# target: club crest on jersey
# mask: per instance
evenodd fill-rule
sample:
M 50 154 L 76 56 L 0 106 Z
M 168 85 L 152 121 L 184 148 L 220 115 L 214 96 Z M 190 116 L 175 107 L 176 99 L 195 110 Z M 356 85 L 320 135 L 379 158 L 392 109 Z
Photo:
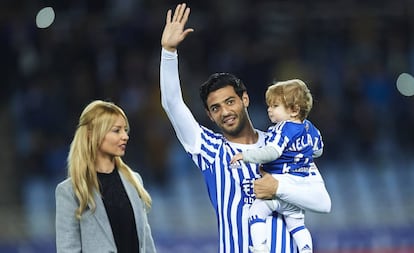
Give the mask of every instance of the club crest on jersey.
M 255 198 L 254 190 L 253 187 L 253 183 L 254 179 L 248 178 L 244 178 L 246 179 L 243 179 L 241 184 L 242 194 L 242 198 L 244 203 L 247 204 L 252 204 Z

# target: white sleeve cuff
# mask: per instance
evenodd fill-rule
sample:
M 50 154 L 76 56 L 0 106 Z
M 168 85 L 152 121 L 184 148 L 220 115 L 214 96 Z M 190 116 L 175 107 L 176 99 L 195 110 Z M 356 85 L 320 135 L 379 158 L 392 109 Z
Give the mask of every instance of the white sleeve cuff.
M 167 50 L 163 48 L 162 47 L 161 56 L 164 59 L 173 59 L 177 58 L 178 54 L 177 55 L 177 50 L 176 50 L 173 52 Z

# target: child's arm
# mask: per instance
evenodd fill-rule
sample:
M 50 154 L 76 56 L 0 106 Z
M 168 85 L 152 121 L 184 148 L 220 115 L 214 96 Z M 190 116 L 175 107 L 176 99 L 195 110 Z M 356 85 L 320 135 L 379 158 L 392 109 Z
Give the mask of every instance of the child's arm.
M 281 154 L 277 151 L 275 147 L 271 146 L 265 146 L 260 148 L 247 150 L 237 154 L 231 159 L 231 163 L 235 163 L 239 160 L 243 160 L 244 162 L 253 163 L 266 163 L 270 162 L 279 158 Z
M 323 148 L 322 148 L 318 150 L 314 150 L 313 154 L 313 158 L 317 158 L 321 156 L 323 153 Z

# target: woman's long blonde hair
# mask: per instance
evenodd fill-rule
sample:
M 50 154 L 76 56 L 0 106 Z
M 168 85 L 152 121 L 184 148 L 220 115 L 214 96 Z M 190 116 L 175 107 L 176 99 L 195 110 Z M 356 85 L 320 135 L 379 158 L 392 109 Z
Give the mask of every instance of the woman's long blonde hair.
M 81 115 L 79 121 L 70 149 L 67 160 L 68 166 L 68 175 L 71 179 L 74 191 L 79 203 L 78 207 L 75 214 L 79 220 L 89 204 L 91 209 L 95 212 L 96 205 L 94 198 L 94 191 L 100 192 L 95 163 L 98 149 L 107 133 L 108 133 L 115 122 L 116 118 L 120 115 L 124 118 L 129 130 L 129 124 L 126 116 L 122 109 L 113 103 L 99 100 L 95 100 L 86 106 Z M 121 157 L 115 157 L 115 165 L 118 169 L 136 189 L 140 197 L 144 202 L 147 208 L 150 209 L 152 202 L 150 195 L 145 189 L 140 181 L 133 175 L 133 171 L 128 165 L 124 163 Z

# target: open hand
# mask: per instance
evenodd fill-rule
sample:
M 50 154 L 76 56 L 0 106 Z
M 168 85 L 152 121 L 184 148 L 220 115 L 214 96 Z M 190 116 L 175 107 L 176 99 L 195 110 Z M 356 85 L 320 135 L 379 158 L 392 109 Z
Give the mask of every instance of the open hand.
M 172 52 L 176 50 L 177 46 L 183 41 L 188 34 L 195 30 L 191 28 L 183 29 L 188 19 L 190 12 L 190 8 L 186 7 L 185 3 L 177 5 L 173 17 L 171 9 L 167 12 L 166 20 L 166 24 L 164 28 L 161 40 L 161 44 L 163 48 L 167 50 Z

